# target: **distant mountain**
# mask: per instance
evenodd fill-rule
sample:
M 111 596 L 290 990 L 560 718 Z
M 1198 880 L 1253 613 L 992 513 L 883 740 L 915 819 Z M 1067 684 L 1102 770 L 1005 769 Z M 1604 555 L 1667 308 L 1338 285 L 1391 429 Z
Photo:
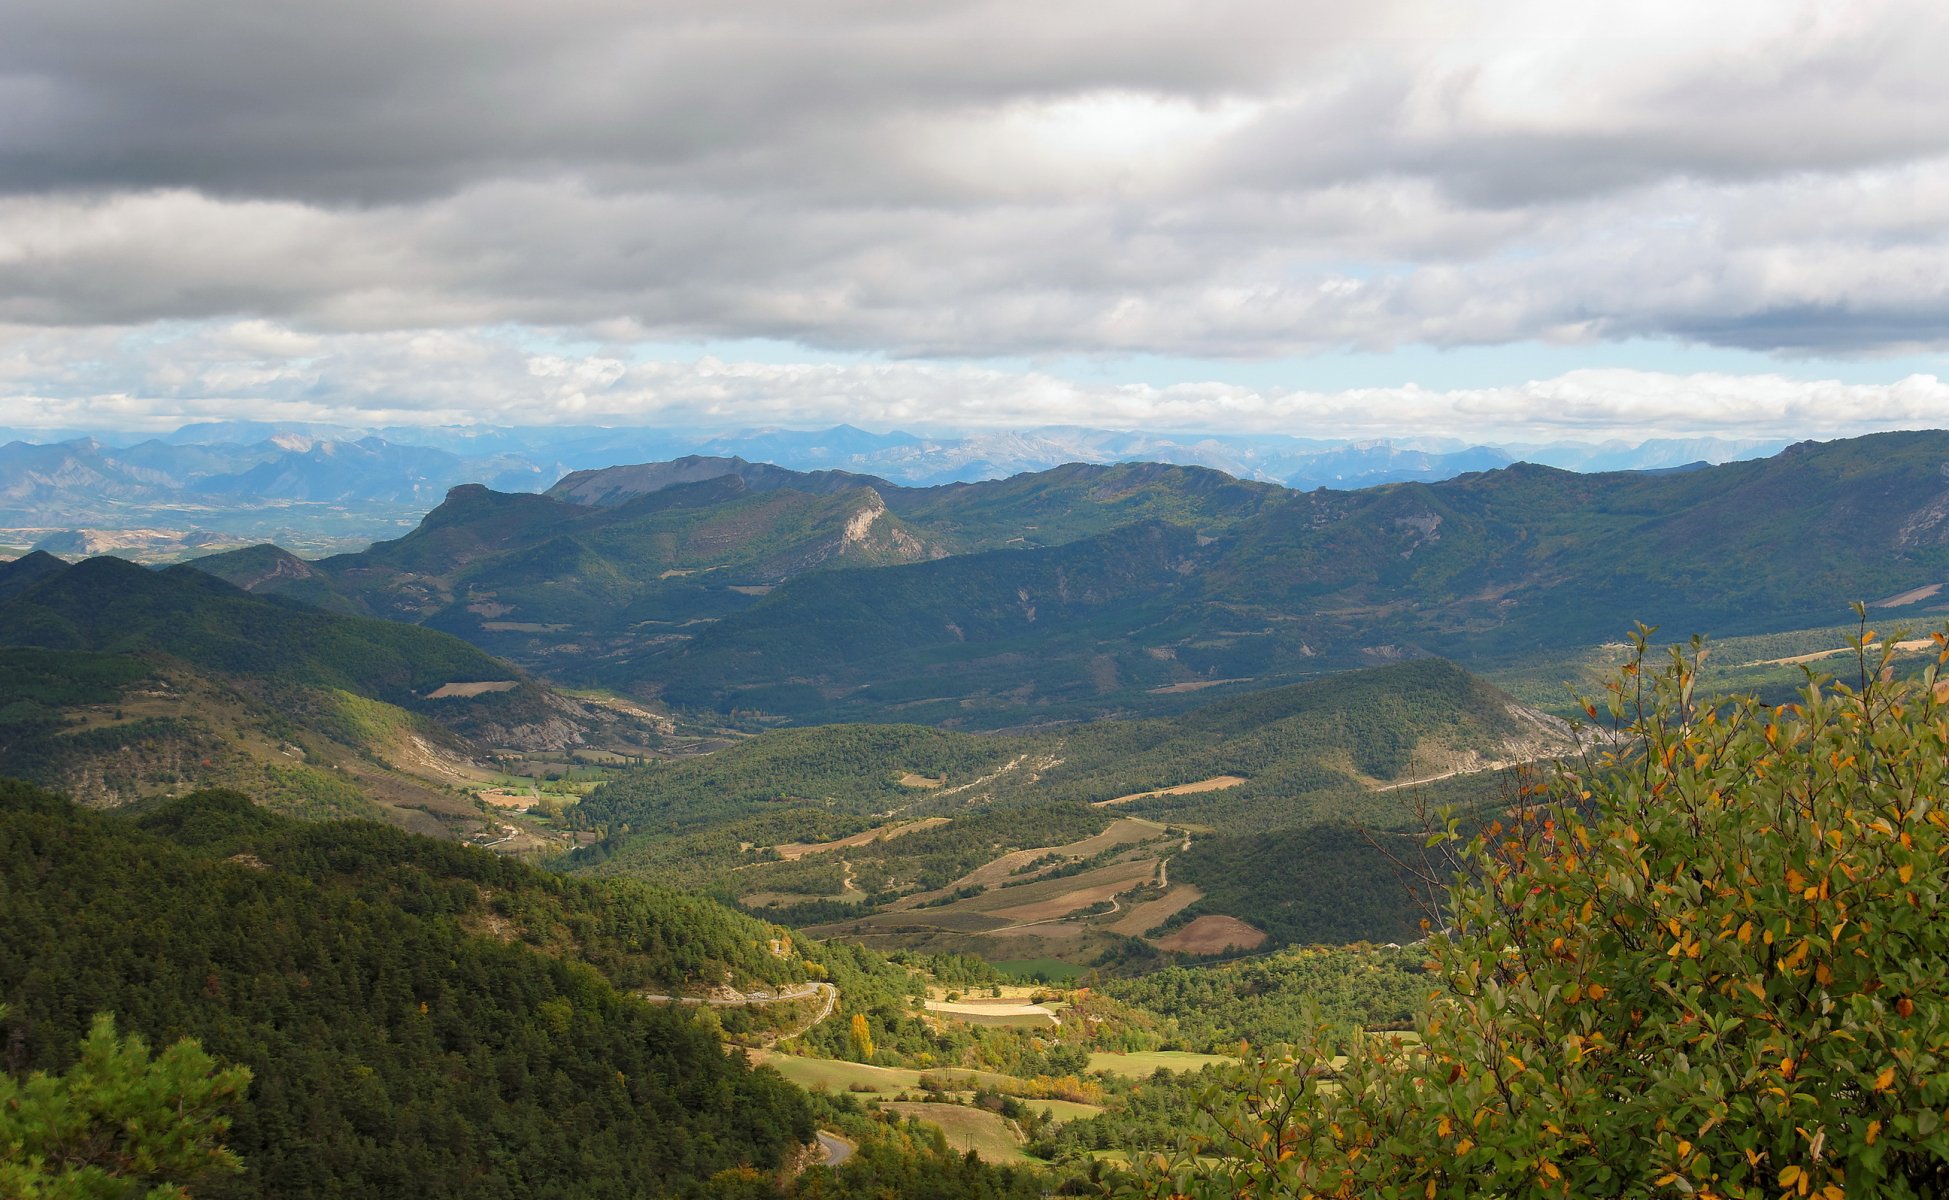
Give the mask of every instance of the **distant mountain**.
M 166 560 L 206 547 L 271 536 L 315 546 L 346 530 L 366 543 L 405 513 L 418 514 L 456 484 L 481 481 L 516 490 L 537 490 L 559 475 L 558 464 L 500 453 L 468 458 L 440 449 L 392 444 L 381 439 L 331 440 L 282 429 L 252 442 L 175 442 L 156 438 L 123 446 L 88 437 L 48 445 L 13 442 L 0 447 L 0 527 L 32 532 L 24 541 L 59 554 L 115 553 L 139 559 Z M 255 426 L 231 424 L 223 432 L 254 435 L 265 431 Z
M 1090 714 L 1158 703 L 1156 688 L 1218 679 L 1269 682 L 1425 653 L 1485 664 L 1616 639 L 1636 621 L 1659 624 L 1667 635 L 1747 633 L 1833 624 L 1851 601 L 1892 595 L 1949 581 L 1949 434 L 1925 432 L 1796 446 L 1774 458 L 1675 473 L 1584 475 L 1523 464 L 1434 484 L 1408 484 L 1350 492 L 1273 492 L 1248 516 L 1201 538 L 1174 522 L 1129 527 L 1067 544 L 878 570 L 803 576 L 690 636 L 604 664 L 602 677 L 686 705 L 761 710 L 803 720 L 878 719 L 1008 722 Z
M 244 786 L 297 812 L 382 814 L 427 832 L 467 834 L 483 826 L 483 811 L 457 786 L 490 778 L 473 760 L 490 752 L 553 749 L 596 743 L 640 749 L 657 738 L 650 722 L 565 697 L 460 639 L 409 625 L 330 613 L 279 599 L 257 597 L 187 566 L 157 572 L 107 556 L 67 566 L 42 554 L 0 566 L 0 773 L 56 785 L 92 803 L 115 804 L 196 785 Z
M 572 472 L 544 491 L 549 498 L 578 504 L 610 507 L 678 485 L 736 477 L 750 491 L 768 491 L 786 488 L 813 495 L 824 495 L 855 488 L 889 487 L 888 481 L 875 477 L 832 471 L 811 473 L 783 468 L 767 463 L 751 463 L 743 459 L 692 455 L 666 462 L 619 466 Z
M 356 428 L 329 424 L 228 421 L 187 425 L 167 435 L 29 436 L 0 447 L 0 530 L 23 531 L 0 542 L 27 546 L 59 533 L 80 532 L 107 551 L 150 561 L 174 561 L 201 545 L 269 540 L 315 553 L 352 548 L 396 534 L 401 516 L 416 515 L 451 487 L 476 482 L 499 490 L 540 491 L 571 473 L 576 479 L 627 463 L 723 459 L 905 488 L 991 480 L 1078 463 L 1159 462 L 1221 470 L 1235 477 L 1302 489 L 1347 489 L 1396 482 L 1432 482 L 1522 459 L 1579 470 L 1662 469 L 1696 461 L 1721 462 L 1777 450 L 1779 442 L 1706 438 L 1625 443 L 1498 446 L 1419 437 L 1360 441 L 1252 434 L 1166 434 L 1063 427 L 942 435 L 874 433 L 843 425 L 820 431 L 458 427 Z
M 1635 444 L 1615 440 L 1597 444 L 1557 443 L 1503 446 L 1506 453 L 1530 462 L 1583 472 L 1672 469 L 1700 463 L 1713 465 L 1773 455 L 1790 444 L 1788 439 L 1728 439 L 1708 437 L 1685 439 L 1653 439 Z
M 741 460 L 695 458 L 570 475 L 543 497 L 469 486 L 456 489 L 410 535 L 365 551 L 304 564 L 265 547 L 206 557 L 193 564 L 251 590 L 448 630 L 545 672 L 587 676 L 606 662 L 686 640 L 710 622 L 750 606 L 781 583 L 808 572 L 920 562 L 986 549 L 1063 543 L 1147 519 L 1179 520 L 1202 530 L 1222 530 L 1263 503 L 1277 488 L 1239 482 L 1214 471 L 1166 466 L 1070 467 L 1014 479 L 913 490 L 839 472 L 800 473 Z
M 395 504 L 432 503 L 457 483 L 478 481 L 509 490 L 535 490 L 546 482 L 537 464 L 503 455 L 468 460 L 442 450 L 392 444 L 373 437 L 350 442 L 284 437 L 277 442 L 281 452 L 237 473 L 204 477 L 193 482 L 193 490 L 204 495 L 252 499 Z
M 1435 483 L 1304 492 L 1169 464 L 1075 465 L 999 480 L 909 488 L 842 472 L 803 473 L 737 459 L 695 458 L 573 474 L 544 497 L 459 488 L 408 537 L 306 565 L 259 550 L 199 562 L 244 587 L 453 631 L 546 675 L 605 684 L 696 710 L 756 713 L 794 720 L 889 719 L 1003 724 L 1166 708 L 1183 685 L 1255 686 L 1427 654 L 1487 665 L 1614 640 L 1636 620 L 1724 635 L 1832 625 L 1852 599 L 1907 592 L 1949 579 L 1941 526 L 1949 433 L 1912 433 L 1798 446 L 1772 459 L 1662 471 L 1585 475 L 1524 463 Z

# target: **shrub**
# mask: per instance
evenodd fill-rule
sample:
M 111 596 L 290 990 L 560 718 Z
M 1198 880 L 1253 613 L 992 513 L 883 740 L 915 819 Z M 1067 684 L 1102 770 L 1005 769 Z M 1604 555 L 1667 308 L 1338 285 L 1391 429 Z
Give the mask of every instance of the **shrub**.
M 1897 682 L 1862 630 L 1857 686 L 1810 682 L 1798 702 L 1773 709 L 1748 698 L 1701 706 L 1691 695 L 1702 647 L 1656 671 L 1645 664 L 1645 640 L 1606 698 L 1615 739 L 1465 846 L 1470 873 L 1452 892 L 1449 929 L 1429 939 L 1432 997 L 1415 1025 L 1421 1040 L 1357 1036 L 1345 1065 L 1335 1069 L 1331 1030 L 1292 1050 L 1258 1055 L 1204 1096 L 1203 1153 L 1142 1166 L 1130 1186 L 1146 1194 L 1443 1197 L 1942 1195 L 1949 1186 L 1949 1005 L 1941 978 L 1949 953 L 1949 815 L 1942 807 L 1949 766 L 1949 719 L 1932 666 L 1919 681 Z

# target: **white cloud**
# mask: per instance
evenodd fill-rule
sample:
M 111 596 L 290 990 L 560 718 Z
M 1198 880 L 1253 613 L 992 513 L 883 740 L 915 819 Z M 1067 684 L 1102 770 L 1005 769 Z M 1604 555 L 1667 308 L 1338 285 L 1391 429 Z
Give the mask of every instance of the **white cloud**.
M 732 362 L 715 359 L 637 361 L 620 351 L 536 354 L 508 333 L 450 331 L 296 336 L 272 324 L 244 330 L 196 326 L 145 332 L 0 330 L 14 352 L 0 357 L 0 411 L 9 425 L 164 430 L 188 420 L 239 417 L 352 424 L 644 425 L 728 431 L 758 425 L 809 427 L 842 422 L 919 431 L 1070 424 L 1119 429 L 1276 433 L 1326 437 L 1441 436 L 1504 441 L 1705 435 L 1752 437 L 1835 436 L 1949 424 L 1949 382 L 1923 374 L 1876 385 L 1797 380 L 1778 375 L 1670 374 L 1631 370 L 1582 370 L 1510 387 L 1441 390 L 1412 386 L 1335 391 L 1265 390 L 1214 382 L 1170 386 L 1094 385 L 1050 374 L 917 362 Z

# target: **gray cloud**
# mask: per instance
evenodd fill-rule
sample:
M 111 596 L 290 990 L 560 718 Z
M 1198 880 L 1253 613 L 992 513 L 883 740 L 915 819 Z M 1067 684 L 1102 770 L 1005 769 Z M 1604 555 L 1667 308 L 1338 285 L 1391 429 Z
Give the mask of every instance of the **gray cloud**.
M 529 326 L 630 331 L 645 339 L 763 337 L 922 358 L 1127 350 L 1208 357 L 1294 355 L 1337 347 L 1667 337 L 1789 353 L 1855 354 L 1947 344 L 1949 182 L 1949 10 L 1925 1 L 1599 5 L 1528 3 L 1080 3 L 749 0 L 234 4 L 218 0 L 12 0 L 0 49 L 0 320 L 53 327 L 260 317 L 320 332 Z

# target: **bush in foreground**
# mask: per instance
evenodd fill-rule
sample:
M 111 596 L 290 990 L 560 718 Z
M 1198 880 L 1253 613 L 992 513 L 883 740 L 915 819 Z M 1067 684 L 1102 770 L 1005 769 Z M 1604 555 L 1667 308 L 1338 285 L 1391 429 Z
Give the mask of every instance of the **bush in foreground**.
M 1454 890 L 1449 930 L 1429 938 L 1432 992 L 1413 1039 L 1369 1035 L 1336 1067 L 1330 1029 L 1303 1047 L 1257 1056 L 1205 1097 L 1201 1154 L 1140 1164 L 1128 1188 L 1152 1196 L 1600 1197 L 1905 1197 L 1949 1194 L 1948 925 L 1940 912 L 1949 889 L 1949 718 L 1932 667 L 1919 681 L 1895 681 L 1863 632 L 1858 685 L 1810 685 L 1797 703 L 1773 709 L 1748 699 L 1701 706 L 1691 696 L 1700 650 L 1653 670 L 1640 651 L 1607 696 L 1614 738 L 1467 845 L 1468 879 Z

